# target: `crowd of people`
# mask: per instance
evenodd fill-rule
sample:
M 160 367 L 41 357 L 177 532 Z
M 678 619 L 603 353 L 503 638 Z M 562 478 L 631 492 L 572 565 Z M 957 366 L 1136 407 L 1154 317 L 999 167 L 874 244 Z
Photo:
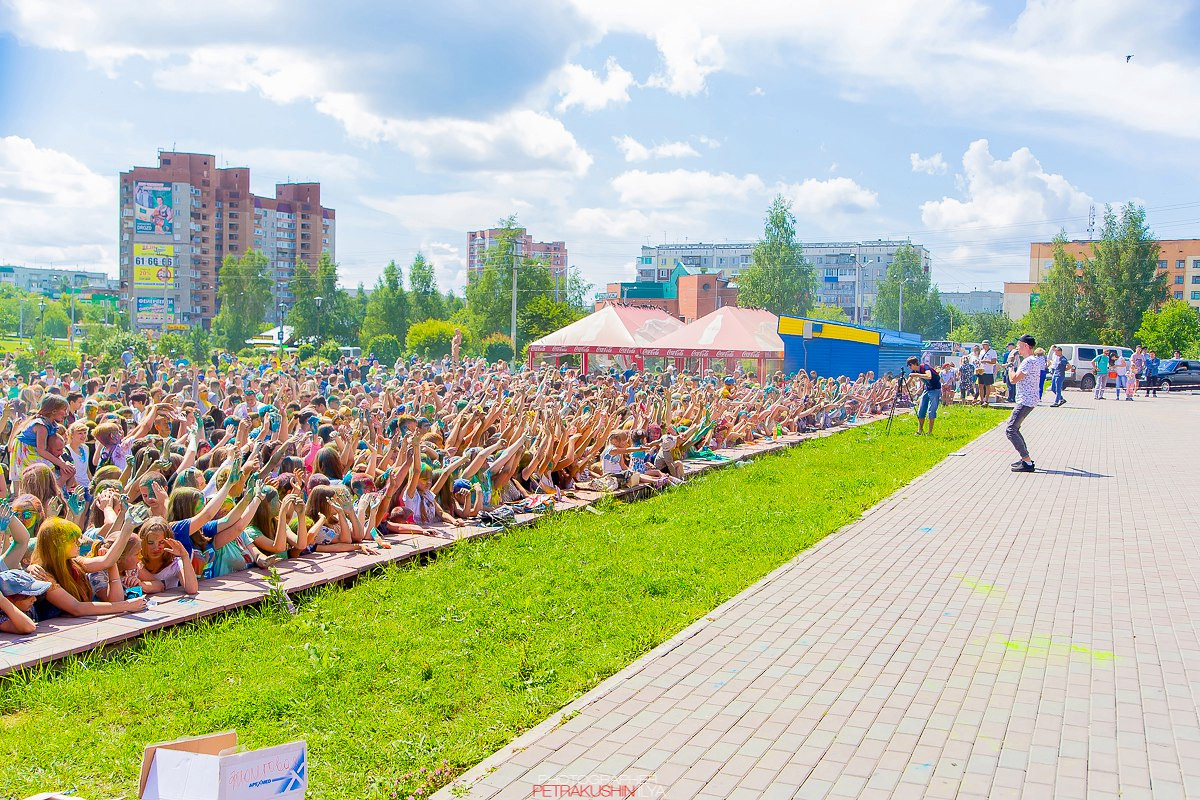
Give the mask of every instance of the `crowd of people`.
M 792 376 L 679 372 L 675 369 L 589 373 L 566 367 L 518 368 L 480 360 L 398 361 L 390 366 L 365 357 L 313 368 L 267 356 L 251 364 L 223 355 L 209 367 L 152 357 L 140 362 L 127 353 L 121 369 L 106 375 L 85 360 L 69 373 L 14 374 L 11 359 L 0 365 L 5 391 L 0 428 L 0 633 L 32 633 L 41 619 L 137 612 L 168 590 L 197 593 L 209 579 L 322 553 L 379 552 L 404 536 L 505 519 L 504 510 L 545 510 L 578 488 L 609 490 L 644 485 L 663 489 L 681 481 L 687 458 L 719 458 L 712 451 L 834 426 L 887 411 L 897 393 L 895 378 Z

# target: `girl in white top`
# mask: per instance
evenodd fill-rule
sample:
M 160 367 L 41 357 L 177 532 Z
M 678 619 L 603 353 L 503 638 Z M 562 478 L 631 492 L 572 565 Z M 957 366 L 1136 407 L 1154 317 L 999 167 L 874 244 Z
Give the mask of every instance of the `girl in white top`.
M 76 484 L 80 486 L 89 486 L 91 480 L 88 450 L 85 443 L 88 436 L 88 428 L 85 421 L 78 421 L 67 427 L 66 448 L 69 453 L 74 468 Z
M 1117 356 L 1111 368 L 1115 370 L 1117 376 L 1116 381 L 1116 400 L 1122 400 L 1121 396 L 1122 390 L 1127 390 L 1128 383 L 1129 360 L 1125 358 L 1121 351 L 1117 351 Z M 1128 391 L 1126 393 L 1126 399 L 1130 398 Z

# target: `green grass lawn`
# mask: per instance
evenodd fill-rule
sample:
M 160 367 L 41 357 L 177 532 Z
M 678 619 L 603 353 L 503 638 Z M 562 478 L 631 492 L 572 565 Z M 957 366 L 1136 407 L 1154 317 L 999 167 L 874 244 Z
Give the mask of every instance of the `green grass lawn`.
M 346 587 L 326 587 L 303 596 L 298 616 L 268 608 L 246 610 L 144 638 L 114 656 L 88 656 L 51 669 L 0 681 L 0 798 L 73 788 L 89 799 L 135 794 L 142 747 L 147 743 L 235 728 L 246 745 L 265 746 L 301 737 L 309 741 L 311 797 L 332 798 L 405 797 L 418 785 L 400 775 L 446 761 L 460 773 L 828 534 L 1003 419 L 1004 411 L 956 408 L 942 411 L 937 438 L 915 438 L 915 420 L 905 415 L 885 437 L 882 423 L 837 434 L 739 468 L 731 466 L 644 502 L 606 505 L 603 514 L 565 513 L 491 539 L 460 543 L 425 566 L 396 566 Z

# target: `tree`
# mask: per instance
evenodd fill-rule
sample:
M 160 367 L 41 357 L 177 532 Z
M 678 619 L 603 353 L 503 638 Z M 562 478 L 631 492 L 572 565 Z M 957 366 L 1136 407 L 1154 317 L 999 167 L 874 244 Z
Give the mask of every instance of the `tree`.
M 1018 327 L 1034 336 L 1037 341 L 1049 345 L 1053 343 L 1094 342 L 1098 339 L 1098 321 L 1093 315 L 1093 303 L 1084 295 L 1076 261 L 1065 249 L 1067 241 L 1065 233 L 1061 232 L 1053 239 L 1053 262 L 1038 287 L 1039 300 L 1020 321 Z M 1085 273 L 1091 268 L 1085 263 L 1083 268 Z
M 919 333 L 928 339 L 938 339 L 945 335 L 949 327 L 949 316 L 941 300 L 938 288 L 934 285 L 925 269 L 920 255 L 911 245 L 906 244 L 898 248 L 878 287 L 876 299 L 872 312 L 872 320 L 881 327 Z M 900 300 L 903 294 L 903 321 L 900 317 Z
M 752 263 L 737 276 L 739 306 L 765 309 L 777 315 L 804 315 L 812 305 L 816 287 L 815 269 L 802 257 L 802 249 L 796 238 L 794 216 L 791 211 L 791 203 L 779 194 L 769 207 L 765 221 L 763 238 L 755 244 L 752 253 Z
M 406 338 L 406 349 L 425 359 L 438 359 L 451 353 L 452 342 L 455 330 L 455 325 L 445 320 L 428 320 L 411 325 Z
M 327 252 L 323 252 L 315 270 L 309 268 L 304 262 L 297 260 L 292 286 L 296 301 L 288 314 L 287 321 L 295 330 L 295 337 L 302 339 L 315 338 L 330 339 L 343 344 L 360 341 L 360 332 L 365 311 L 365 295 L 361 299 L 350 296 L 346 290 L 338 287 L 338 266 Z M 323 298 L 319 310 L 316 302 L 317 296 Z
M 1145 223 L 1145 209 L 1130 203 L 1121 208 L 1119 220 L 1111 205 L 1106 208 L 1100 239 L 1093 244 L 1093 257 L 1084 265 L 1082 287 L 1094 321 L 1101 321 L 1120 339 L 1112 344 L 1125 344 L 1132 341 L 1142 322 L 1144 311 L 1161 306 L 1168 298 L 1167 277 L 1158 270 L 1159 245 Z
M 191 328 L 188 338 L 187 353 L 192 363 L 202 365 L 207 361 L 212 347 L 209 333 L 201 326 L 197 325 Z
M 555 302 L 551 297 L 537 296 L 523 306 L 518 312 L 518 340 L 527 344 L 564 327 L 579 319 L 584 315 L 578 309 L 565 302 Z
M 497 333 L 487 337 L 480 343 L 479 350 L 481 355 L 489 362 L 508 361 L 513 357 L 514 353 L 510 338 L 506 335 Z
M 409 321 L 409 300 L 403 284 L 403 274 L 393 259 L 385 268 L 367 302 L 361 333 L 361 341 L 365 345 L 379 336 L 390 335 L 402 342 L 407 332 Z
M 177 333 L 166 333 L 161 336 L 156 344 L 155 351 L 160 355 L 166 356 L 173 359 L 177 359 L 184 356 L 188 353 L 190 342 L 188 338 L 181 334 Z
M 949 339 L 956 342 L 968 342 L 977 343 L 987 339 L 995 344 L 1012 340 L 1016 334 L 1016 323 L 1003 312 L 979 312 L 972 314 L 956 312 L 952 315 L 956 326 L 948 334 Z
M 368 354 L 373 354 L 382 363 L 389 366 L 395 363 L 402 356 L 402 349 L 400 341 L 392 334 L 383 334 L 372 339 L 364 351 Z
M 418 251 L 409 269 L 409 299 L 412 321 L 417 322 L 429 319 L 443 319 L 445 314 L 444 301 L 439 291 L 433 265 L 426 260 L 422 252 Z
M 267 275 L 268 258 L 260 251 L 248 251 L 239 258 L 232 255 L 226 257 L 220 271 L 218 296 L 221 307 L 213 322 L 213 327 L 218 333 L 225 348 L 232 351 L 240 350 L 247 340 L 265 329 L 267 316 L 272 301 L 271 290 L 271 280 Z
M 822 303 L 818 303 L 810 309 L 806 315 L 810 318 L 849 323 L 851 320 L 849 316 L 842 307 Z
M 1176 349 L 1188 357 L 1194 357 L 1200 342 L 1200 313 L 1183 300 L 1169 300 L 1158 312 L 1150 309 L 1144 312 L 1142 322 L 1136 334 L 1138 341 L 1148 349 L 1153 350 L 1161 357 L 1166 357 Z
M 477 342 L 493 332 L 509 332 L 511 325 L 512 289 L 514 263 L 516 263 L 518 316 L 523 307 L 538 297 L 553 298 L 554 280 L 551 271 L 541 262 L 528 256 L 520 257 L 516 255 L 516 241 L 522 230 L 517 226 L 515 217 L 510 217 L 499 222 L 500 233 L 486 252 L 482 271 L 467 277 L 466 296 L 473 337 Z M 518 345 L 521 338 L 518 330 Z

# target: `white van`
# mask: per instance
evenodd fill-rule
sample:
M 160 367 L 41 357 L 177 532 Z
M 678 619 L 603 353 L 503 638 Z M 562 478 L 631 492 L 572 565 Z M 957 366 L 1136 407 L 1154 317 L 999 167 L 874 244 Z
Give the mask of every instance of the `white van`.
M 1092 360 L 1104 351 L 1115 350 L 1128 359 L 1132 357 L 1133 350 L 1129 348 L 1107 346 L 1096 344 L 1062 344 L 1057 346 L 1062 348 L 1064 356 L 1068 362 L 1066 377 L 1064 382 L 1064 386 L 1075 386 L 1084 391 L 1090 391 L 1095 388 L 1096 382 Z

